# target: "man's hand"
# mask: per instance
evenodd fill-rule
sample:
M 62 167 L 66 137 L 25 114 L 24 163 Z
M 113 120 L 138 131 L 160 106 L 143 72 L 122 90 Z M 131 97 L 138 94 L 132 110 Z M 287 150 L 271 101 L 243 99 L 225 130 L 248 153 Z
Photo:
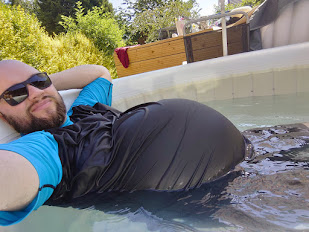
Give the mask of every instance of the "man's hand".
M 112 82 L 111 76 L 109 72 L 105 67 L 98 65 L 80 65 L 82 66 L 77 66 L 73 68 L 65 70 L 61 72 L 55 73 L 50 75 L 50 77 L 53 83 L 57 90 L 76 89 L 80 89 L 87 85 L 99 77 L 105 78 L 106 79 L 111 82 Z

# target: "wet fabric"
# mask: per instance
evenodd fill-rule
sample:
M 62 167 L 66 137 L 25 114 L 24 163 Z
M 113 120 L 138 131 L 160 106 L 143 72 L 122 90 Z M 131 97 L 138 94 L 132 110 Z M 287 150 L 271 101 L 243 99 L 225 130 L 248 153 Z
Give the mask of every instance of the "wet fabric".
M 98 103 L 94 107 L 86 106 L 80 106 L 73 108 L 73 115 L 70 119 L 75 123 L 67 127 L 48 130 L 55 138 L 59 145 L 59 154 L 63 168 L 63 177 L 47 204 L 54 205 L 71 202 L 80 197 L 92 193 L 107 193 L 111 191 L 124 191 L 147 190 L 166 191 L 185 190 L 198 187 L 202 184 L 218 179 L 227 173 L 236 165 L 244 159 L 245 145 L 243 137 L 231 122 L 218 112 L 204 105 L 193 101 L 182 99 L 171 99 L 136 106 L 122 113 L 110 107 Z

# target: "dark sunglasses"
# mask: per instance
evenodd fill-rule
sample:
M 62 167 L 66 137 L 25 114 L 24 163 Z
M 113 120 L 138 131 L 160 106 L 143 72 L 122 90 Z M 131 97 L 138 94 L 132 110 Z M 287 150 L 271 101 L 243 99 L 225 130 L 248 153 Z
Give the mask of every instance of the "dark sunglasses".
M 9 88 L 1 94 L 0 99 L 4 99 L 9 105 L 14 106 L 18 105 L 19 104 L 25 100 L 29 95 L 28 89 L 27 86 L 29 84 L 37 88 L 42 90 L 50 86 L 51 86 L 52 83 L 47 73 L 39 73 L 31 76 L 30 78 L 23 82 L 14 85 Z

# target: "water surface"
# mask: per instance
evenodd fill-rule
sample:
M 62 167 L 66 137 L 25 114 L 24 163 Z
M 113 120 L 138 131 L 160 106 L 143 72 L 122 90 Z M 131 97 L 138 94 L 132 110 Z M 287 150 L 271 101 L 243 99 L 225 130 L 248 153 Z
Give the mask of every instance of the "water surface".
M 94 197 L 91 202 L 84 202 L 85 209 L 66 208 L 43 206 L 23 222 L 14 226 L 0 229 L 0 231 L 24 231 L 65 232 L 92 231 L 131 232 L 161 231 L 165 232 L 182 231 L 309 231 L 309 146 L 287 152 L 277 152 L 256 162 L 243 162 L 237 168 L 221 179 L 212 183 L 203 185 L 201 188 L 184 192 L 164 193 L 143 191 L 126 194 L 111 195 L 107 197 Z M 241 130 L 251 128 L 303 122 L 309 122 L 309 94 L 305 94 L 247 98 L 231 100 L 209 102 L 205 103 L 214 108 L 226 116 Z

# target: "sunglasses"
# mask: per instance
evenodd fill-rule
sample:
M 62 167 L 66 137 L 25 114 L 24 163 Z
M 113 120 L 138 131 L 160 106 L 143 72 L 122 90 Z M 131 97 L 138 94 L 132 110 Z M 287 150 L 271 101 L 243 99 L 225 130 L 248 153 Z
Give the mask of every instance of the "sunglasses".
M 14 85 L 9 88 L 0 95 L 0 99 L 4 99 L 9 105 L 14 106 L 18 105 L 19 104 L 25 100 L 29 95 L 28 89 L 26 86 L 29 84 L 37 88 L 42 90 L 48 88 L 52 83 L 47 73 L 39 73 L 31 76 L 30 78 L 23 82 Z

